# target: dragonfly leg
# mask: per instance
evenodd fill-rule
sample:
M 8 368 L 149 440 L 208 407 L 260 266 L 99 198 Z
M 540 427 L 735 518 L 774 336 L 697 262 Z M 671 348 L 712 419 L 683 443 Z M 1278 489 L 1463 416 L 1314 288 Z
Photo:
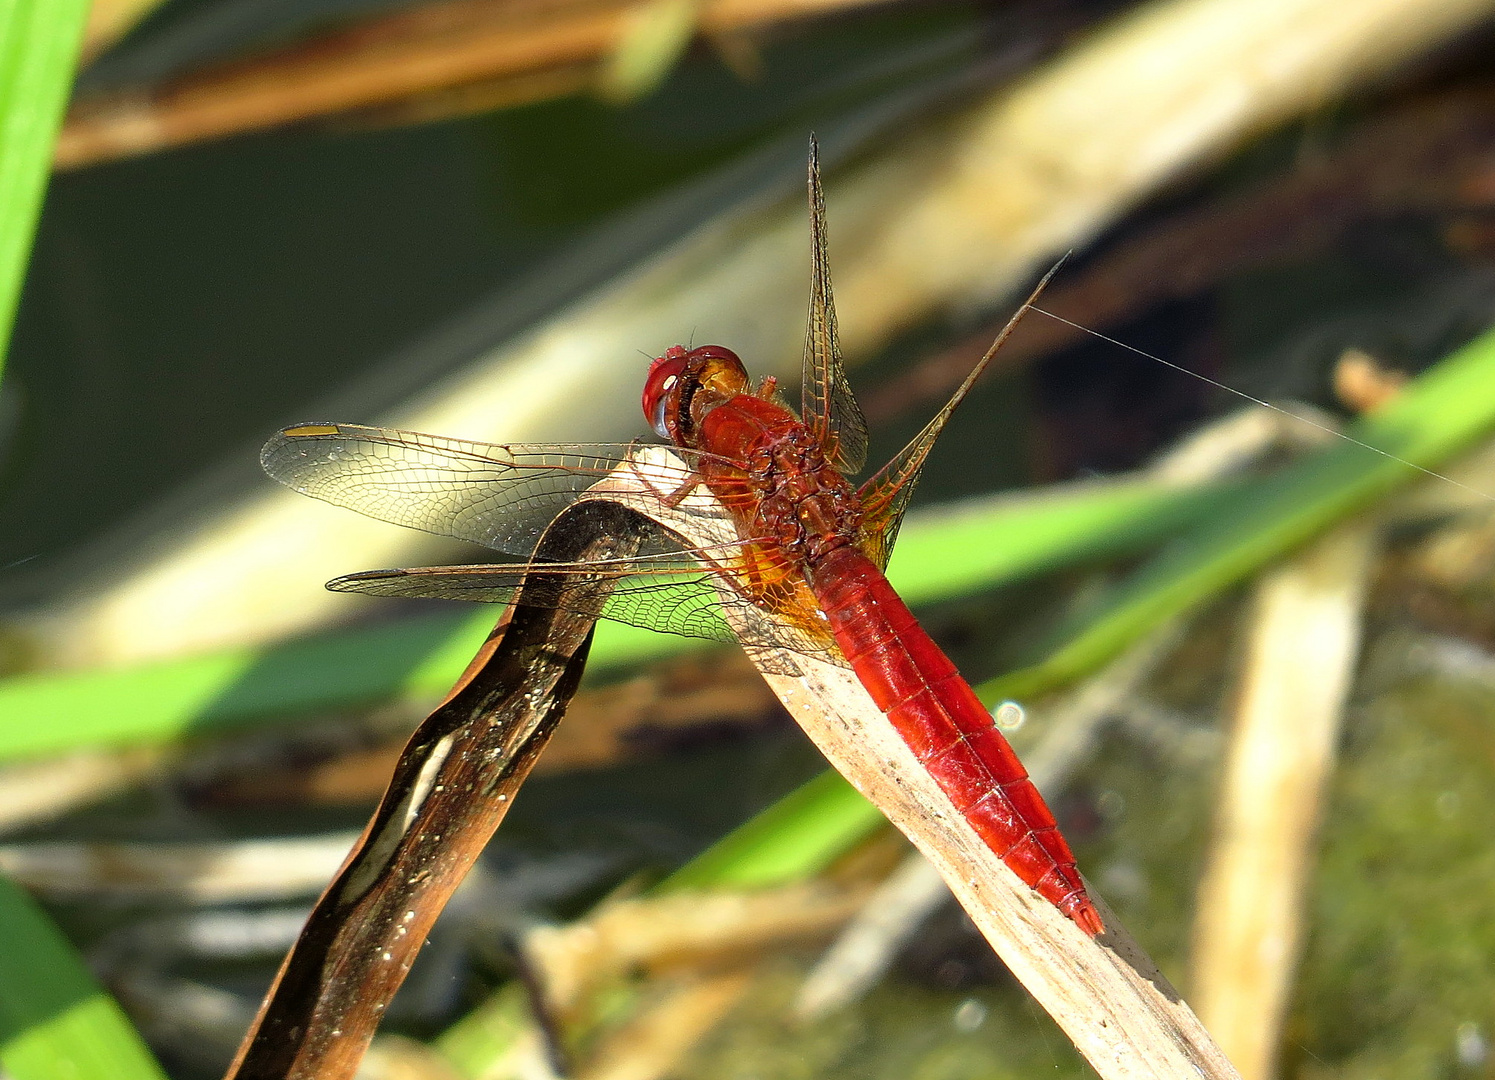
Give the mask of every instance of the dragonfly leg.
M 651 494 L 659 498 L 667 508 L 676 509 L 691 495 L 704 479 L 699 472 L 692 471 L 680 485 L 673 490 L 667 491 L 656 485 L 656 477 L 650 475 L 648 470 L 635 467 L 634 474 Z
M 702 478 L 697 474 L 694 474 L 673 491 L 661 496 L 665 506 L 671 509 L 677 509 L 695 490 L 702 483 Z

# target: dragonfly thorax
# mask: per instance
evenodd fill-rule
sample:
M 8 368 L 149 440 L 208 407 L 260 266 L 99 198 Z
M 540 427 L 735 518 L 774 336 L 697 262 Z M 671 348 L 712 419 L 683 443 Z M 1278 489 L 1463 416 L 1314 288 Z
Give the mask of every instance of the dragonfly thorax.
M 812 565 L 836 548 L 855 543 L 860 533 L 861 511 L 854 493 L 843 477 L 827 466 L 819 472 L 779 473 L 778 481 L 760 501 L 752 530 L 758 535 L 772 538 L 780 550 L 806 565 Z
M 796 564 L 810 564 L 830 551 L 860 539 L 862 510 L 854 489 L 830 461 L 820 440 L 778 396 L 770 379 L 754 393 L 744 366 L 734 352 L 718 345 L 689 350 L 675 345 L 652 363 L 643 395 L 643 409 L 657 430 L 677 445 L 711 454 L 699 464 L 700 475 L 736 516 L 741 534 L 764 540 Z
M 834 548 L 858 541 L 861 532 L 862 510 L 854 488 L 830 462 L 819 440 L 794 413 L 769 393 L 740 394 L 703 412 L 696 445 L 713 455 L 699 462 L 701 476 L 737 518 L 740 535 L 763 540 L 795 564 L 808 565 Z

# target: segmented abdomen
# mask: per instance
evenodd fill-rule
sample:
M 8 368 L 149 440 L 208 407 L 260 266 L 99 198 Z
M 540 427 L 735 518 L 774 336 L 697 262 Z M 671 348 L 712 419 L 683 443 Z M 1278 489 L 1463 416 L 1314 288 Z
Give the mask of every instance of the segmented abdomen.
M 952 663 L 926 634 L 879 569 L 858 550 L 847 545 L 830 551 L 809 568 L 812 586 L 838 643 L 865 688 L 916 757 L 991 850 L 1025 882 L 1093 936 L 1103 931 L 1101 920 L 1079 877 L 1073 856 L 1052 815 L 993 719 Z

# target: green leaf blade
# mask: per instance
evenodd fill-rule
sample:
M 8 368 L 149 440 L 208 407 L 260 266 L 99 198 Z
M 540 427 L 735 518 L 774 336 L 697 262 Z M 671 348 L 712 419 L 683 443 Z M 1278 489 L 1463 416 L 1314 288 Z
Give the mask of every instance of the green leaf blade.
M 12 0 L 0 6 L 0 371 L 3 365 L 49 172 L 55 139 L 67 102 L 89 5 L 87 0 Z
M 0 1063 L 13 1080 L 164 1080 L 165 1075 L 116 1002 L 92 978 L 75 950 L 52 921 L 27 894 L 5 878 L 0 878 Z

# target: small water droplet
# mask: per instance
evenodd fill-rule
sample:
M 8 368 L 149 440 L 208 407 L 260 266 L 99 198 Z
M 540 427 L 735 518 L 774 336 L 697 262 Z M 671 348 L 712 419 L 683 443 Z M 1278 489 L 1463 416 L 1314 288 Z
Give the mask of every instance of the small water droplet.
M 1146 900 L 1150 892 L 1149 882 L 1140 867 L 1130 861 L 1117 861 L 1109 864 L 1102 868 L 1098 876 L 1103 892 L 1107 897 L 1132 903 L 1138 903 Z
M 973 998 L 967 998 L 958 1005 L 952 1017 L 952 1022 L 956 1030 L 967 1033 L 972 1032 L 980 1028 L 988 1018 L 988 1009 L 984 1004 Z
M 1025 709 L 1017 702 L 1008 700 L 1001 703 L 993 711 L 993 716 L 996 727 L 1003 731 L 1014 731 L 1021 727 L 1026 719 Z
M 1457 791 L 1447 790 L 1438 794 L 1435 804 L 1438 814 L 1446 821 L 1452 821 L 1457 817 L 1461 806 L 1461 799 Z
M 1490 1055 L 1490 1044 L 1478 1025 L 1470 1020 L 1460 1024 L 1456 1030 L 1455 1037 L 1456 1051 L 1459 1063 L 1463 1068 L 1476 1069 L 1484 1065 Z
M 1110 789 L 1104 789 L 1096 797 L 1096 808 L 1102 817 L 1108 821 L 1118 821 L 1126 812 L 1126 800 L 1120 793 Z

